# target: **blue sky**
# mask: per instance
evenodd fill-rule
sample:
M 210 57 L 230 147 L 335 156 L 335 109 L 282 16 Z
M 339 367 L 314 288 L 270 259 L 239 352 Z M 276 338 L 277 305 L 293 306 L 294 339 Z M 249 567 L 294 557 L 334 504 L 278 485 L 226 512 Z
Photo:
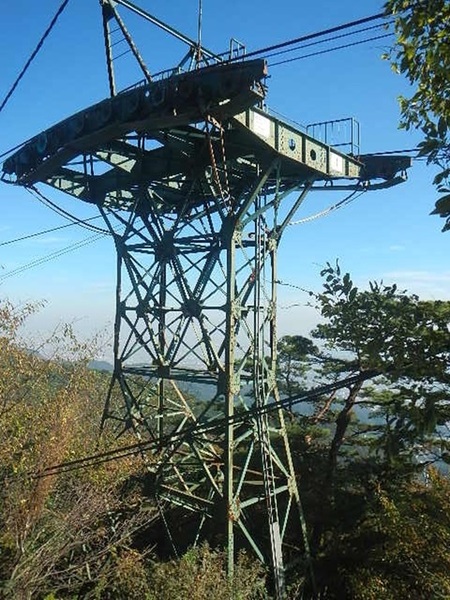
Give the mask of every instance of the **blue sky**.
M 450 270 L 445 256 L 450 234 L 442 234 L 440 219 L 429 216 L 436 195 L 431 183 L 434 170 L 415 160 L 407 182 L 391 189 L 368 193 L 341 210 L 288 229 L 280 249 L 279 266 L 281 281 L 311 289 L 320 289 L 320 266 L 339 257 L 343 269 L 350 271 L 360 286 L 372 278 L 396 283 L 426 298 L 450 298 Z M 268 106 L 302 124 L 351 116 L 361 123 L 362 153 L 415 147 L 420 139 L 418 133 L 399 130 L 398 95 L 410 92 L 404 78 L 391 72 L 389 65 L 379 57 L 389 48 L 389 38 L 270 68 Z M 11 100 L 0 115 L 0 153 L 58 121 L 108 95 L 100 12 L 97 0 L 72 0 Z M 32 328 L 46 332 L 60 322 L 74 322 L 81 335 L 112 326 L 115 260 L 111 240 L 104 239 L 2 281 L 0 295 L 16 302 L 47 300 L 47 305 L 32 322 Z M 296 0 L 275 3 L 262 0 L 233 1 L 203 0 L 203 44 L 216 52 L 227 49 L 231 36 L 245 43 L 249 51 L 380 12 L 383 4 L 375 0 L 317 0 L 313 3 Z M 0 98 L 5 95 L 60 4 L 60 0 L 46 0 L 45 4 L 16 0 L 3 6 L 0 42 Z M 66 223 L 22 189 L 0 184 L 0 242 Z M 0 277 L 14 269 L 86 238 L 92 234 L 74 226 L 17 244 L 0 246 Z M 185 47 L 153 27 L 121 11 L 152 73 L 174 65 L 184 54 Z M 279 333 L 306 333 L 315 321 L 314 313 L 303 306 L 308 299 L 293 287 L 280 286 Z M 195 39 L 197 26 L 197 0 L 139 0 L 141 6 Z M 346 192 L 316 193 L 310 195 L 297 218 L 308 217 L 339 201 Z M 48 191 L 48 196 L 82 219 L 95 214 L 92 207 Z M 138 78 L 128 56 L 118 60 L 121 84 L 128 85 Z

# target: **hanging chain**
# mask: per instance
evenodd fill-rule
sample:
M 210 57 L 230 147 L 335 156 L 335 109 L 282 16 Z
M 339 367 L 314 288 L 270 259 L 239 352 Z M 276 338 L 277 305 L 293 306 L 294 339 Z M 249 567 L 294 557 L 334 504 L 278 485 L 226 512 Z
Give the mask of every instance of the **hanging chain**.
M 224 129 L 221 123 L 211 116 L 207 115 L 205 123 L 213 176 L 214 182 L 217 186 L 221 198 L 230 213 L 232 212 L 232 206 L 231 201 L 228 172 L 226 160 L 224 133 Z M 219 131 L 221 155 L 220 160 L 223 165 L 224 181 L 222 185 L 211 135 L 209 125 L 211 125 Z

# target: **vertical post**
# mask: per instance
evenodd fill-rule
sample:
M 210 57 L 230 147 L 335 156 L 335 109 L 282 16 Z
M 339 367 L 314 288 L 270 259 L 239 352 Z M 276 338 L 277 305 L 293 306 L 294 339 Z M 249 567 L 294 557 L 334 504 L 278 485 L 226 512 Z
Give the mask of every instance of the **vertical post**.
M 161 370 L 164 367 L 166 362 L 166 343 L 165 338 L 166 318 L 167 268 L 167 264 L 165 260 L 161 260 L 160 269 L 161 267 L 159 290 L 159 308 L 158 331 L 159 355 L 159 366 Z M 165 380 L 161 375 L 158 382 L 158 388 L 157 393 L 158 397 L 157 420 L 157 436 L 160 447 L 162 447 L 164 432 L 164 414 Z
M 111 36 L 110 32 L 109 23 L 113 15 L 109 4 L 104 0 L 100 0 L 101 2 L 102 13 L 103 29 L 107 68 L 110 96 L 112 97 L 116 95 L 115 77 L 114 74 L 112 50 Z
M 227 566 L 228 576 L 232 579 L 234 568 L 234 524 L 235 520 L 234 491 L 234 425 L 232 421 L 234 414 L 234 404 L 235 392 L 234 387 L 235 363 L 235 342 L 236 328 L 235 324 L 236 316 L 235 298 L 236 293 L 235 272 L 235 227 L 231 225 L 232 218 L 230 214 L 224 221 L 223 233 L 226 250 L 226 273 L 227 277 L 226 286 L 226 339 L 225 346 L 226 350 L 225 361 L 225 380 L 223 384 L 225 395 L 225 415 L 227 420 L 225 433 L 224 490 L 224 505 L 226 525 L 227 551 Z
M 255 276 L 254 295 L 254 386 L 255 402 L 257 407 L 264 407 L 273 391 L 274 382 L 272 378 L 274 374 L 266 363 L 267 359 L 265 355 L 265 337 L 268 323 L 270 336 L 271 322 L 265 303 L 267 299 L 263 297 L 262 291 L 265 286 L 264 267 L 267 259 L 269 240 L 269 233 L 263 213 L 262 198 L 259 194 L 255 199 L 255 211 L 254 230 L 255 242 L 254 269 Z M 267 414 L 261 414 L 257 413 L 256 418 L 264 484 L 265 499 L 267 511 L 272 569 L 273 573 L 276 599 L 281 600 L 285 599 L 285 583 L 281 536 L 280 531 L 277 498 L 269 425 L 269 418 Z M 273 281 L 273 272 L 270 277 Z M 271 355 L 274 350 L 270 349 Z
M 153 81 L 151 75 L 131 36 L 126 27 L 124 23 L 114 6 L 111 0 L 103 0 L 103 2 L 107 2 L 109 7 L 108 10 L 110 11 L 111 17 L 115 19 L 129 47 L 141 69 L 143 73 L 145 78 L 149 82 Z
M 277 179 L 277 187 L 276 196 L 274 202 L 274 209 L 273 228 L 269 236 L 267 242 L 268 246 L 267 250 L 270 256 L 271 276 L 270 282 L 271 292 L 271 302 L 269 320 L 270 350 L 270 371 L 272 378 L 272 383 L 275 387 L 273 392 L 276 399 L 276 378 L 277 356 L 277 322 L 276 318 L 277 294 L 277 261 L 278 239 L 278 189 L 280 182 L 280 170 L 278 166 L 276 173 Z M 274 573 L 276 594 L 277 600 L 282 600 L 286 599 L 285 577 L 283 559 L 281 534 L 279 524 L 279 520 L 277 520 L 276 530 L 275 535 L 276 539 L 274 544 L 275 548 L 273 561 L 278 561 L 274 567 Z M 285 450 L 287 455 L 288 467 L 288 471 L 293 478 L 293 467 L 289 444 L 285 445 Z M 283 413 L 280 409 L 277 414 L 280 421 L 280 429 L 282 436 L 286 436 L 286 432 Z

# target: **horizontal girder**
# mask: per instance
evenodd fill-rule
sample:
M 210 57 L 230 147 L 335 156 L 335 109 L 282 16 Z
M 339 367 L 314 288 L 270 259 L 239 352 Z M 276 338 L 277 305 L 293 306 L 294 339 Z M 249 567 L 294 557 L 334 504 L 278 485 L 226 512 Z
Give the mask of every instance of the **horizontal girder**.
M 279 191 L 301 187 L 307 182 L 317 181 L 349 187 L 378 180 L 375 187 L 385 187 L 399 182 L 398 175 L 411 165 L 408 157 L 370 156 L 355 157 L 338 150 L 253 105 L 263 99 L 265 92 L 263 81 L 266 73 L 264 60 L 215 65 L 135 87 L 86 109 L 35 136 L 4 162 L 2 177 L 4 181 L 24 185 L 42 182 L 84 201 L 98 205 L 132 209 L 135 189 L 146 188 L 159 212 L 174 211 L 190 197 L 194 204 L 219 197 L 238 198 L 250 188 L 259 168 L 269 166 L 276 157 L 282 168 L 283 179 L 277 181 Z M 273 192 L 275 181 L 272 176 L 265 183 L 263 193 Z

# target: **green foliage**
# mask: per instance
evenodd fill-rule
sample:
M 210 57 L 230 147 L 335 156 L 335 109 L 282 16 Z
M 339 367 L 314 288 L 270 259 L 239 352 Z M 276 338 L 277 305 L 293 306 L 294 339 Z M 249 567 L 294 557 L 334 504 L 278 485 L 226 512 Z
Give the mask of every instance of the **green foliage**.
M 316 348 L 310 339 L 297 335 L 286 335 L 279 340 L 277 347 L 278 357 L 277 374 L 280 390 L 289 396 L 299 392 L 302 388 L 301 382 L 308 368 L 308 357 L 316 352 Z
M 450 89 L 448 83 L 448 74 L 450 70 L 450 2 L 446 0 L 430 0 L 412 3 L 408 0 L 388 0 L 385 5 L 386 12 L 395 16 L 396 45 L 390 57 L 394 71 L 405 74 L 413 87 L 414 93 L 410 98 L 400 97 L 401 126 L 407 129 L 416 128 L 422 131 L 425 139 L 419 144 L 420 150 L 419 155 L 427 157 L 428 162 L 437 165 L 440 170 L 434 181 L 441 196 L 436 203 L 434 213 L 447 219 L 443 231 L 450 229 L 450 188 L 449 184 L 450 164 L 449 142 L 450 114 Z
M 318 565 L 324 569 L 329 591 L 325 598 L 364 600 L 392 600 L 413 598 L 420 600 L 446 598 L 450 597 L 450 556 L 448 552 L 450 541 L 450 485 L 448 479 L 430 469 L 427 482 L 398 483 L 395 488 L 388 489 L 378 486 L 369 492 L 363 511 L 346 530 L 329 532 L 328 548 Z
M 308 416 L 301 416 L 290 427 L 293 458 L 298 472 L 302 475 L 301 486 L 320 597 L 324 598 L 434 598 L 430 590 L 446 589 L 448 535 L 430 534 L 433 510 L 446 511 L 446 497 L 440 490 L 449 488 L 448 481 L 437 476 L 425 486 L 417 481 L 427 463 L 447 460 L 450 442 L 443 432 L 450 420 L 450 394 L 448 368 L 450 360 L 450 302 L 421 300 L 416 296 L 380 282 L 371 282 L 367 290 L 357 288 L 348 274 L 337 264 L 326 264 L 322 272 L 323 290 L 312 296 L 323 320 L 312 333 L 315 343 L 299 340 L 299 347 L 291 343 L 295 336 L 281 340 L 281 348 L 301 365 L 300 383 L 305 389 L 353 375 L 352 382 L 335 394 L 315 399 L 315 410 Z M 436 502 L 414 511 L 409 503 L 431 498 Z M 434 543 L 438 545 L 439 559 L 435 565 L 427 553 Z M 415 562 L 425 565 L 416 582 L 413 578 Z M 392 505 L 399 514 L 399 524 L 390 523 Z M 304 598 L 313 597 L 313 593 L 303 588 Z M 447 525 L 446 517 L 441 520 L 442 531 Z M 303 580 L 307 572 L 299 571 L 299 580 Z M 389 559 L 383 558 L 388 547 L 391 553 Z M 404 555 L 408 547 L 412 560 Z
M 342 274 L 339 267 L 328 265 L 321 273 L 325 279 L 324 291 L 316 296 L 317 306 L 325 320 L 312 334 L 322 340 L 330 351 L 345 358 L 337 362 L 341 371 L 364 373 L 368 371 L 378 376 L 378 389 L 359 401 L 375 408 L 387 418 L 386 426 L 391 425 L 394 418 L 397 433 L 417 441 L 427 434 L 435 433 L 437 426 L 446 423 L 450 415 L 450 407 L 448 399 L 450 347 L 450 301 L 422 301 L 418 297 L 399 290 L 395 285 L 389 286 L 370 281 L 369 290 L 358 290 L 353 284 L 348 273 Z
M 374 282 L 369 282 L 369 290 L 359 290 L 353 283 L 348 273 L 341 274 L 340 267 L 328 264 L 320 273 L 325 280 L 323 293 L 316 295 L 316 306 L 326 321 L 313 331 L 313 336 L 324 341 L 327 347 L 335 351 L 352 353 L 353 361 L 346 364 L 354 370 L 375 370 L 393 380 L 405 377 L 417 379 L 432 377 L 444 382 L 448 382 L 447 369 L 449 354 L 449 343 L 450 301 L 422 301 L 417 296 L 398 290 L 397 286 Z
M 191 600 L 209 600 L 213 598 L 217 600 L 262 600 L 269 599 L 266 590 L 265 573 L 261 565 L 251 560 L 244 554 L 239 555 L 235 568 L 234 576 L 232 582 L 228 579 L 225 570 L 225 558 L 223 553 L 212 550 L 206 544 L 200 547 L 191 549 L 178 561 L 173 561 L 166 563 L 156 563 L 151 572 L 152 600 L 183 600 L 187 598 Z
M 113 567 L 101 574 L 98 582 L 92 594 L 92 598 L 99 600 L 106 598 L 117 600 L 153 600 L 153 596 L 150 588 L 149 579 L 145 558 L 140 552 L 132 549 L 123 549 L 120 553 L 114 552 L 111 556 L 111 562 Z
M 136 461 L 127 461 L 80 472 L 69 472 L 61 476 L 35 477 L 47 467 L 97 451 L 99 421 L 109 378 L 88 370 L 85 365 L 89 358 L 90 345 L 79 344 L 69 327 L 55 333 L 39 348 L 22 339 L 20 328 L 36 307 L 27 306 L 17 309 L 6 301 L 0 303 L 0 421 L 0 472 L 2 479 L 0 494 L 0 576 L 2 597 L 11 599 L 48 597 L 69 598 L 79 593 L 86 581 L 91 582 L 88 587 L 93 588 L 100 576 L 106 577 L 112 563 L 104 559 L 128 546 L 133 532 L 148 521 L 149 515 L 139 510 L 138 505 L 132 513 L 126 508 L 131 497 L 121 497 L 122 482 L 136 469 Z M 112 440 L 105 436 L 101 443 L 112 448 Z

